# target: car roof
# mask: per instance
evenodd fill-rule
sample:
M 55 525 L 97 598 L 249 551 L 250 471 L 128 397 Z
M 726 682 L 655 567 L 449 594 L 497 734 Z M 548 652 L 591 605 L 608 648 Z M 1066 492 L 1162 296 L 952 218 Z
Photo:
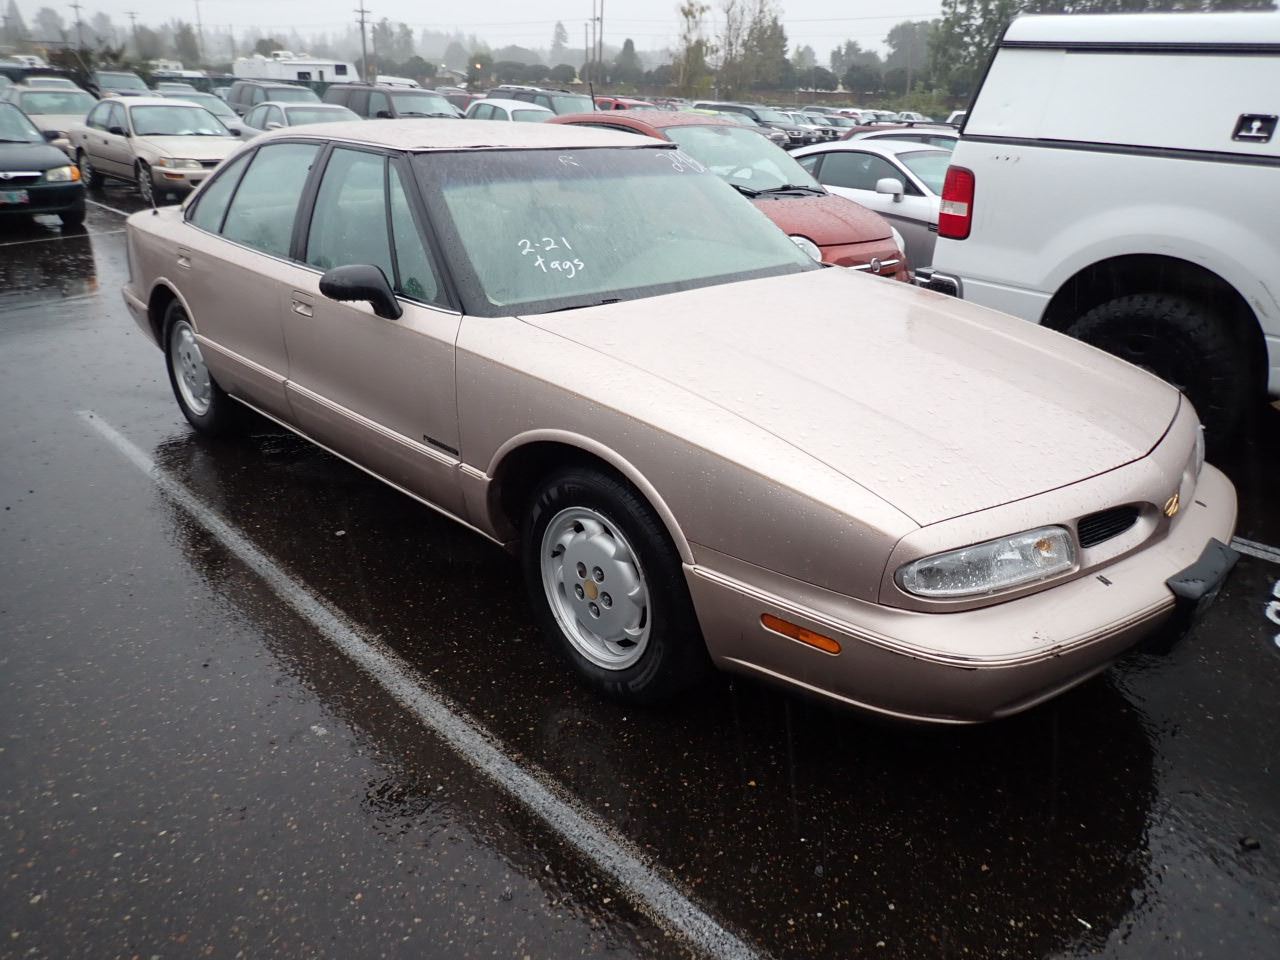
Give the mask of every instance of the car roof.
M 550 109 L 527 101 L 488 97 L 474 102 L 471 106 L 482 103 L 499 106 L 509 110 L 531 110 L 537 112 L 554 113 Z
M 181 102 L 180 98 L 173 98 L 158 96 L 135 96 L 133 97 L 119 97 L 103 98 L 113 100 L 130 108 L 142 106 L 172 106 Z
M 897 141 L 886 139 L 859 139 L 855 140 L 838 140 L 816 145 L 810 148 L 801 148 L 792 155 L 805 156 L 821 152 L 828 152 L 832 150 L 849 151 L 854 150 L 873 153 L 888 157 L 895 157 L 901 154 L 924 151 L 935 151 L 948 154 L 948 149 L 917 142 Z
M 1273 12 L 1231 12 L 1227 13 L 1197 13 L 1193 18 L 1180 13 L 1033 15 L 1015 17 L 1007 29 L 1002 42 L 1075 43 L 1140 43 L 1145 46 L 1166 43 L 1227 43 L 1256 44 L 1280 42 L 1280 18 Z
M 589 113 L 566 114 L 557 118 L 556 123 L 563 124 L 590 122 L 600 122 L 605 118 L 627 120 L 648 125 L 656 129 L 664 129 L 677 126 L 694 125 L 740 127 L 739 123 L 706 113 L 694 113 L 686 111 L 666 111 L 657 110 L 637 112 L 633 114 L 628 111 L 597 111 Z
M 326 124 L 322 131 L 303 135 L 313 139 L 342 141 L 409 151 L 446 151 L 493 148 L 558 149 L 653 146 L 670 147 L 667 143 L 650 138 L 637 140 L 636 135 L 569 125 L 541 123 L 498 123 L 480 120 L 430 119 L 382 119 Z M 266 134 L 263 139 L 286 139 L 299 137 L 297 133 L 283 129 Z
M 318 109 L 351 112 L 349 108 L 342 104 L 329 103 L 323 102 L 318 103 L 289 101 L 268 101 L 254 105 L 254 109 L 263 106 L 276 106 L 286 110 L 299 109 L 314 110 Z

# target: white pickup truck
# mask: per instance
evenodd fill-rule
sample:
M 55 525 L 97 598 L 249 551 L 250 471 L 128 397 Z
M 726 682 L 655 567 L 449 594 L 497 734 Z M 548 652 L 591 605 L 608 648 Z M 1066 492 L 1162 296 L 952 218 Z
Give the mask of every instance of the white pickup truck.
M 938 243 L 925 285 L 1071 334 L 1138 364 L 1183 388 L 1199 410 L 1212 441 L 1224 442 L 1267 394 L 1280 397 L 1280 78 L 1280 15 L 1273 13 L 1026 16 L 1014 19 L 1001 39 L 963 127 L 942 196 Z

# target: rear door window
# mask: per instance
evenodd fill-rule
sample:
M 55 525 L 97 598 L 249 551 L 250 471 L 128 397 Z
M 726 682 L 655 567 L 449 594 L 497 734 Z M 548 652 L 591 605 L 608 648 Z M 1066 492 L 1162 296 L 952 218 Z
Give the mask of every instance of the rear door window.
M 234 196 L 222 232 L 224 237 L 277 257 L 288 257 L 295 218 L 303 187 L 319 149 L 317 144 L 283 143 L 266 145 L 257 151 Z
M 388 117 L 393 116 L 391 102 L 388 96 L 382 91 L 372 91 L 369 95 L 368 117 L 377 118 L 380 114 L 384 114 Z

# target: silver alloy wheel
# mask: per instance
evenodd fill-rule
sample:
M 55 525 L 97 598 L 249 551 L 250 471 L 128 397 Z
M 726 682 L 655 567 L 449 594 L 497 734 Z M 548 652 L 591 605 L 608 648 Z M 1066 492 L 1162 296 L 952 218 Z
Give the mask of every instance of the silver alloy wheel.
M 187 320 L 178 320 L 173 325 L 170 336 L 169 359 L 177 386 L 184 403 L 196 416 L 203 416 L 209 412 L 212 398 L 212 382 L 193 330 Z
M 138 182 L 139 193 L 142 200 L 149 205 L 154 205 L 154 186 L 150 169 L 146 164 L 139 162 L 137 166 Z
M 78 164 L 82 181 L 86 189 L 93 184 L 93 178 L 97 175 L 86 152 L 81 151 Z
M 609 670 L 624 670 L 634 665 L 646 651 L 652 622 L 648 586 L 634 549 L 616 525 L 596 511 L 585 507 L 569 507 L 556 514 L 547 526 L 541 542 L 540 565 L 545 595 L 559 626 L 576 650 L 594 665 Z

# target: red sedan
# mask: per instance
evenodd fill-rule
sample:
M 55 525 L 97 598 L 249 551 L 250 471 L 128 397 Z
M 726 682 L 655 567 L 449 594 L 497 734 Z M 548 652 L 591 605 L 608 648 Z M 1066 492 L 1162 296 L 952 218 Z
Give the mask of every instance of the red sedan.
M 815 259 L 905 281 L 910 278 L 902 240 L 884 218 L 852 201 L 830 194 L 785 151 L 753 130 L 708 114 L 646 110 L 564 115 L 553 118 L 550 123 L 589 126 L 645 135 L 677 143 L 687 155 L 728 181 Z

